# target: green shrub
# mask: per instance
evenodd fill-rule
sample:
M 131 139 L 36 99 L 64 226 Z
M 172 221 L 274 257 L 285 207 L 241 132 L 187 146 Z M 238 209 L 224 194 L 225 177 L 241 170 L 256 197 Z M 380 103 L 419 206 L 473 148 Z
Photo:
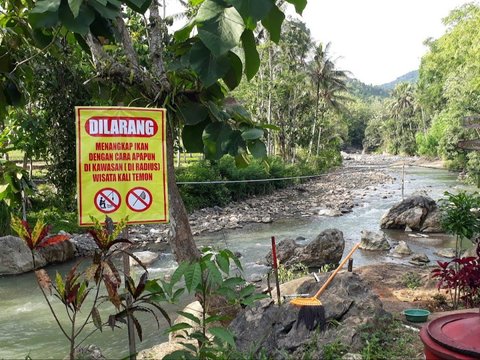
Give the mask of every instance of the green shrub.
M 225 185 L 221 184 L 191 184 L 193 185 L 184 184 L 179 186 L 179 190 L 186 207 L 189 212 L 199 208 L 210 207 L 215 205 L 222 206 L 231 201 L 231 197 L 229 192 Z M 176 178 L 177 182 L 199 182 L 221 180 L 221 177 L 216 167 L 211 166 L 207 161 L 203 160 L 196 163 L 193 163 L 187 167 L 178 169 L 176 172 Z
M 280 157 L 270 157 L 263 161 L 252 159 L 248 166 L 243 168 L 237 167 L 232 156 L 227 155 L 215 162 L 211 162 L 203 160 L 176 170 L 176 182 L 205 182 L 218 180 L 233 181 L 271 179 L 313 175 L 326 171 L 328 168 L 341 164 L 341 158 L 338 151 L 324 151 L 318 156 L 308 157 L 300 155 L 295 165 L 285 164 Z M 239 201 L 253 196 L 269 194 L 277 190 L 303 181 L 298 179 L 289 179 L 287 180 L 231 183 L 219 184 L 180 184 L 179 187 L 181 195 L 186 207 L 189 212 L 200 208 L 225 205 L 231 201 Z

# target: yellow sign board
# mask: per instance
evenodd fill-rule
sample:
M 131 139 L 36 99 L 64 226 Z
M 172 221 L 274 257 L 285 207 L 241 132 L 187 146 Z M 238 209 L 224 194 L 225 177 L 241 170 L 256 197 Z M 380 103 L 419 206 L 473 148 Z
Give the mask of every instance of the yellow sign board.
M 106 214 L 116 222 L 127 216 L 130 224 L 149 223 L 168 223 L 168 202 L 165 134 L 166 128 L 166 109 L 114 107 L 76 107 L 77 184 L 79 221 L 80 226 L 92 226 L 90 215 L 102 221 Z

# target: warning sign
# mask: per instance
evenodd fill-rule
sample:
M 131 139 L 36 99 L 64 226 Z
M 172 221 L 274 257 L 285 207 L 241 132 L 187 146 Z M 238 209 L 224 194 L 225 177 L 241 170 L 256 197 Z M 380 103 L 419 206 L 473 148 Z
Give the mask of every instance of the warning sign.
M 152 202 L 152 196 L 150 192 L 145 188 L 138 187 L 131 190 L 127 193 L 127 206 L 133 211 L 140 212 L 145 211 L 151 206 Z
M 108 188 L 104 188 L 97 192 L 94 198 L 95 204 L 98 210 L 104 213 L 111 213 L 118 210 L 121 201 L 119 193 L 114 189 Z
M 166 115 L 165 109 L 110 107 L 76 107 L 77 153 L 77 177 L 79 222 L 82 227 L 92 225 L 90 215 L 101 220 L 107 213 L 115 222 L 128 215 L 129 223 L 161 223 L 168 222 L 168 208 L 165 135 Z

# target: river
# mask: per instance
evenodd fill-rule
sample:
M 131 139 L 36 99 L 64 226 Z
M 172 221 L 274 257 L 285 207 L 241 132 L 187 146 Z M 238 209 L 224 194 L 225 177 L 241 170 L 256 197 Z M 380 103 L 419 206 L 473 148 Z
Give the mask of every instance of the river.
M 347 251 L 360 239 L 360 231 L 364 229 L 378 231 L 380 218 L 388 209 L 401 200 L 401 169 L 392 167 L 391 172 L 396 178 L 396 182 L 389 184 L 381 184 L 359 192 L 358 201 L 352 212 L 340 217 L 323 217 L 288 219 L 269 224 L 250 225 L 238 230 L 224 231 L 197 237 L 198 246 L 212 246 L 240 252 L 242 256 L 241 260 L 245 269 L 245 277 L 250 278 L 265 274 L 268 268 L 261 264 L 270 248 L 270 237 L 275 236 L 278 242 L 286 238 L 304 237 L 300 242 L 307 243 L 323 230 L 329 228 L 337 228 L 343 232 Z M 0 359 L 23 359 L 28 355 L 33 359 L 62 359 L 68 352 L 68 345 L 51 315 L 32 274 L 29 273 L 17 276 L 0 277 Z M 445 191 L 455 192 L 467 188 L 456 180 L 456 174 L 443 170 L 413 167 L 406 170 L 405 181 L 405 195 L 418 191 L 424 191 L 431 197 L 436 200 L 442 197 Z M 126 330 L 120 329 L 112 330 L 108 328 L 101 333 L 97 332 L 86 342 L 98 345 L 108 359 L 126 357 L 128 348 Z M 404 233 L 391 232 L 387 234 L 394 240 L 406 240 L 414 253 L 425 253 L 432 261 L 437 258 L 433 253 L 436 248 L 454 246 L 450 237 L 431 235 L 428 239 L 407 237 Z M 167 322 L 162 321 L 159 331 L 154 320 L 147 317 L 139 317 L 144 327 L 144 341 L 138 344 L 139 349 L 149 348 L 167 338 L 163 333 Z M 353 258 L 355 266 L 365 265 L 380 262 L 405 262 L 405 260 L 390 257 L 383 254 L 357 251 Z M 151 277 L 159 277 L 171 271 L 176 265 L 171 255 L 165 254 L 150 269 Z M 63 273 L 73 264 L 48 267 L 48 273 L 53 277 L 56 271 Z M 176 308 L 171 305 L 165 308 L 170 312 L 174 312 Z M 57 304 L 56 309 L 61 313 L 63 309 Z

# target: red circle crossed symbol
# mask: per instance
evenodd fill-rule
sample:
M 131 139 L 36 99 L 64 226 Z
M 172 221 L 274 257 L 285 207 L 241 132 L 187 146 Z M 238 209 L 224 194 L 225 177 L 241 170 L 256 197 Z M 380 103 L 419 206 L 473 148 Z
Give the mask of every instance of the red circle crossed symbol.
M 107 213 L 111 213 L 115 211 L 119 208 L 121 201 L 120 193 L 116 190 L 111 188 L 106 188 L 99 190 L 96 194 L 94 198 L 94 202 L 96 207 L 100 212 Z
M 145 188 L 141 187 L 137 187 L 131 189 L 127 194 L 126 198 L 127 202 L 127 206 L 133 211 L 138 212 L 142 212 L 147 210 L 151 206 L 153 198 L 151 192 Z

